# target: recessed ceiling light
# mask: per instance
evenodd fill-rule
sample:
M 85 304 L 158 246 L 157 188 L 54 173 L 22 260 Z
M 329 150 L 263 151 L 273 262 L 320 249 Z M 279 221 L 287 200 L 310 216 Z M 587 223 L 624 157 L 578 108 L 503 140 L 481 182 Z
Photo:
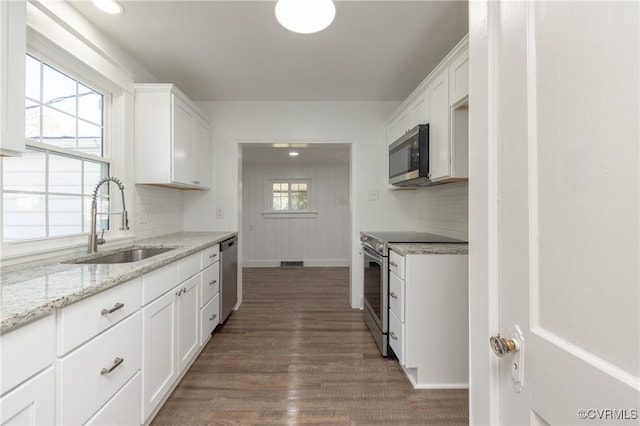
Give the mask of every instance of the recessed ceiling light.
M 299 153 L 294 151 L 290 151 L 292 152 L 289 152 L 289 156 L 290 156 L 294 157 L 299 155 Z
M 335 5 L 332 0 L 278 0 L 275 9 L 275 14 L 278 21 L 285 28 L 293 32 L 307 34 L 318 32 L 326 28 L 333 22 L 336 12 Z
M 93 0 L 94 5 L 103 12 L 111 14 L 121 14 L 124 12 L 124 8 L 118 1 L 114 0 Z

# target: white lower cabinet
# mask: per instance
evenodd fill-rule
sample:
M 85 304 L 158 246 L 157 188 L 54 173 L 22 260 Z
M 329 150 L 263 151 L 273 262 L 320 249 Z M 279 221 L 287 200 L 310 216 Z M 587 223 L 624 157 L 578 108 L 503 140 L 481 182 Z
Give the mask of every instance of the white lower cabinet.
M 199 317 L 199 294 L 200 274 L 198 274 L 178 285 L 164 295 L 143 308 L 143 364 L 142 369 L 143 391 L 143 405 L 142 409 L 143 421 L 149 417 L 172 389 L 183 370 L 188 367 L 200 348 Z
M 391 250 L 390 258 L 395 258 L 398 264 L 404 265 L 403 271 L 404 279 L 397 276 L 394 272 L 390 272 L 389 296 L 390 300 L 389 319 L 389 343 L 413 386 L 417 388 L 467 388 L 469 383 L 468 370 L 468 255 L 430 254 L 400 256 Z M 447 350 L 442 350 L 445 343 Z
M 140 424 L 141 390 L 141 374 L 139 371 L 120 391 L 89 420 L 85 425 L 101 425 L 110 426 L 123 425 L 121 426 Z
M 139 311 L 134 314 L 66 356 L 58 360 L 56 365 L 57 379 L 57 423 L 62 425 L 73 424 L 83 424 L 110 399 L 141 369 L 141 346 L 142 330 L 141 315 Z
M 12 391 L 0 398 L 0 425 L 50 425 L 55 423 L 55 371 L 53 367 L 49 368 L 22 384 Z

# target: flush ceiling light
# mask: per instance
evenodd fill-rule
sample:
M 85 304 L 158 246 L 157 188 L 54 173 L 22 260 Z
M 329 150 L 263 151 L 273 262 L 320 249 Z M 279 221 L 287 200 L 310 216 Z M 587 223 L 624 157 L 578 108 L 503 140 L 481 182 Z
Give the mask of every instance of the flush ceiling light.
M 123 7 L 117 0 L 93 0 L 94 5 L 99 9 L 104 12 L 111 14 L 121 14 L 125 11 Z
M 332 0 L 278 0 L 275 9 L 275 14 L 278 21 L 285 28 L 293 32 L 307 34 L 318 32 L 326 28 L 333 22 L 335 15 L 335 6 Z
M 289 152 L 289 156 L 290 156 L 294 157 L 299 155 L 299 153 L 294 151 L 290 151 L 292 152 Z

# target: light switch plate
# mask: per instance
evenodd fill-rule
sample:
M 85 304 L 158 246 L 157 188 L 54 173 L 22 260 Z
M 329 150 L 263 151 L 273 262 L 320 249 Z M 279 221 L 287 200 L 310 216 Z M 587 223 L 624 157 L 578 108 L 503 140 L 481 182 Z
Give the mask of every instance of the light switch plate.
M 143 207 L 139 207 L 138 210 L 138 224 L 144 224 L 148 222 L 148 219 L 146 209 Z
M 216 219 L 222 219 L 224 218 L 224 214 L 223 209 L 218 207 L 217 209 L 216 207 Z

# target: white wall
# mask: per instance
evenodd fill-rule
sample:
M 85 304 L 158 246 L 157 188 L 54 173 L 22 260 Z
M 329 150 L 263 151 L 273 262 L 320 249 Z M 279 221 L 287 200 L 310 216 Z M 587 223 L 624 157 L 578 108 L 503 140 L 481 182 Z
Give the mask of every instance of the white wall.
M 244 162 L 242 168 L 242 179 L 243 185 L 242 198 L 243 257 L 245 266 L 280 266 L 280 261 L 303 260 L 305 266 L 348 266 L 350 262 L 349 167 L 348 163 L 322 164 L 257 164 Z M 277 218 L 264 218 L 265 198 L 270 201 L 266 188 L 272 179 L 294 179 L 301 178 L 310 180 L 309 196 L 310 200 L 309 209 L 318 215 L 314 217 L 304 218 L 281 217 Z

